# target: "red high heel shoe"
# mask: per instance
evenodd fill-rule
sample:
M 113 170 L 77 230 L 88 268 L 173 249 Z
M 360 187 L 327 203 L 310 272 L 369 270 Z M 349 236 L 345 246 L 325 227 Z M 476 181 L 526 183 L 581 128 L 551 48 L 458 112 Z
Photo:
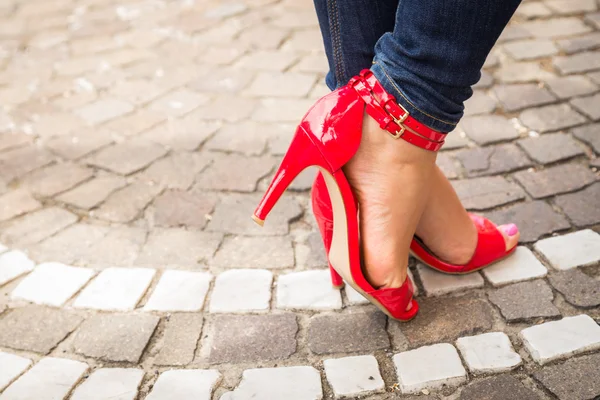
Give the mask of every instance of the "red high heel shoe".
M 477 215 L 469 214 L 478 231 L 478 242 L 473 256 L 469 262 L 463 265 L 450 264 L 441 260 L 433 254 L 417 236 L 413 238 L 410 248 L 412 255 L 426 265 L 441 272 L 449 274 L 465 274 L 482 269 L 499 261 L 513 253 L 516 247 L 506 251 L 504 238 L 493 223 L 485 218 Z M 329 196 L 326 190 L 325 182 L 322 176 L 318 174 L 313 184 L 311 196 L 313 213 L 320 229 L 325 248 L 328 252 L 331 241 L 333 220 L 333 212 Z M 332 285 L 336 288 L 343 288 L 343 280 L 330 265 L 332 280 Z
M 359 227 L 357 215 L 357 205 L 351 188 L 341 168 L 356 154 L 362 136 L 362 122 L 364 110 L 395 138 L 401 138 L 426 150 L 437 151 L 443 145 L 445 134 L 433 131 L 412 118 L 383 88 L 369 70 L 364 70 L 345 86 L 321 98 L 308 112 L 300 123 L 290 146 L 274 178 L 254 213 L 253 219 L 261 225 L 282 194 L 300 172 L 310 166 L 317 166 L 323 176 L 332 204 L 333 224 L 328 256 L 330 265 L 351 286 L 392 318 L 405 321 L 413 318 L 418 313 L 418 305 L 413 298 L 413 285 L 408 277 L 400 288 L 375 289 L 367 280 L 363 274 L 360 260 Z

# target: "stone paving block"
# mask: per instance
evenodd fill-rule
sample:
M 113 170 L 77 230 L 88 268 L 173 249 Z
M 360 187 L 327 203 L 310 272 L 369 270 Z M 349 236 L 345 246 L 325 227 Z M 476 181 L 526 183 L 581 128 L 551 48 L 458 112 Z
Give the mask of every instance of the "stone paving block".
M 519 136 L 517 131 L 508 119 L 500 116 L 492 115 L 490 116 L 478 116 L 466 117 L 461 120 L 460 125 L 469 138 L 471 138 L 479 144 L 487 144 L 505 140 L 513 139 Z
M 241 153 L 247 156 L 257 156 L 262 154 L 266 147 L 267 139 L 271 136 L 266 130 L 273 130 L 271 126 L 267 124 L 261 124 L 251 121 L 242 121 L 244 122 L 233 124 L 228 124 L 219 129 L 217 133 L 206 142 L 205 148 L 211 150 Z
M 519 120 L 527 127 L 531 129 L 542 133 L 551 131 L 555 131 L 575 126 L 583 123 L 587 120 L 566 104 L 560 104 L 528 109 L 522 112 L 519 116 Z
M 37 266 L 32 273 L 23 279 L 11 294 L 11 298 L 23 299 L 34 303 L 60 307 L 84 286 L 91 278 L 94 273 L 94 270 L 77 267 L 73 267 L 58 263 L 44 263 Z
M 37 195 L 45 197 L 51 197 L 67 190 L 91 178 L 94 174 L 92 169 L 84 167 L 71 163 L 64 163 L 60 164 L 56 164 L 34 172 L 23 180 L 23 185 Z
M 167 151 L 161 146 L 146 140 L 134 138 L 130 140 L 108 147 L 100 151 L 87 160 L 89 164 L 124 175 L 128 175 L 144 168 L 157 159 L 165 155 Z
M 210 302 L 209 309 L 210 313 L 241 313 L 251 311 L 261 311 L 268 310 L 270 304 L 273 275 L 270 271 L 264 270 L 247 270 L 239 269 L 226 271 L 220 274 L 216 279 Z
M 78 308 L 87 308 L 100 310 L 127 311 L 133 310 L 150 285 L 156 270 L 144 268 L 124 268 L 112 267 L 104 270 L 89 284 L 85 287 L 73 303 L 73 307 Z
M 518 141 L 519 146 L 535 161 L 543 164 L 547 163 L 551 163 L 584 154 L 582 147 L 575 142 L 570 135 L 561 133 L 551 133 L 534 137 L 525 138 Z
M 561 315 L 559 310 L 552 303 L 554 296 L 551 288 L 542 280 L 537 280 L 533 281 L 517 283 L 509 286 L 491 291 L 488 294 L 490 301 L 496 305 L 505 319 L 510 322 L 515 322 L 527 320 L 535 318 L 547 318 L 558 317 Z
M 587 76 L 589 78 L 594 82 L 597 84 L 600 84 L 600 71 L 598 72 L 596 72 L 588 73 Z
M 600 396 L 600 370 L 597 365 L 600 365 L 600 354 L 594 354 L 568 360 L 564 364 L 549 366 L 541 370 L 534 372 L 533 377 L 561 400 L 590 399 L 594 399 Z
M 467 100 L 464 104 L 465 108 L 464 115 L 467 116 L 481 114 L 485 114 L 492 113 L 495 109 L 497 104 L 496 100 L 482 91 L 475 90 L 472 97 Z
M 459 174 L 458 169 L 454 160 L 454 159 L 445 153 L 442 153 L 437 156 L 436 160 L 436 164 L 448 179 L 453 179 L 457 178 Z
M 247 54 L 238 60 L 235 65 L 236 68 L 247 69 L 264 70 L 278 72 L 282 72 L 298 61 L 298 55 L 291 52 L 284 52 L 268 50 L 258 50 Z
M 549 280 L 552 286 L 557 290 L 562 293 L 566 300 L 570 303 L 578 307 L 588 308 L 600 305 L 600 281 L 594 279 L 578 269 L 572 269 L 565 271 L 557 272 L 550 275 Z
M 30 359 L 4 352 L 0 352 L 0 392 L 20 376 L 31 366 L 32 362 Z
M 589 23 L 593 25 L 597 28 L 600 28 L 600 12 L 596 12 L 594 13 L 590 13 L 586 14 L 584 20 Z M 582 1 L 584 0 L 579 0 Z
M 526 2 L 520 4 L 515 13 L 516 14 L 524 17 L 528 19 L 539 17 L 543 17 L 550 16 L 552 13 L 550 9 L 545 5 L 541 2 Z
M 370 352 L 391 347 L 385 327 L 386 323 L 386 315 L 380 312 L 357 312 L 349 314 L 318 315 L 311 318 L 308 330 L 308 346 L 313 353 L 322 354 L 356 352 Z
M 563 75 L 593 71 L 600 68 L 600 51 L 592 52 L 594 51 L 590 51 L 567 56 L 558 56 L 553 58 L 553 64 Z
M 439 272 L 431 268 L 419 263 L 417 269 L 426 294 L 428 296 L 438 296 L 457 291 L 462 291 L 474 288 L 484 287 L 484 281 L 482 277 L 478 272 L 462 275 L 450 275 Z
M 265 98 L 260 100 L 258 107 L 254 111 L 252 118 L 254 121 L 263 122 L 284 122 L 297 123 L 311 106 L 312 106 L 314 102 L 313 100 L 300 99 L 288 99 L 284 98 L 280 99 Z
M 222 235 L 215 233 L 211 233 L 187 230 L 180 228 L 170 228 L 168 229 L 156 229 L 151 232 L 139 256 L 136 260 L 136 264 L 141 265 L 162 266 L 196 266 L 200 263 L 212 257 L 222 240 Z
M 384 392 L 385 388 L 385 384 L 381 376 L 376 358 L 370 355 L 368 356 L 358 356 L 335 359 L 326 359 L 323 363 L 327 379 L 332 388 L 336 398 L 343 397 L 356 396 Z
M 11 281 L 24 274 L 33 270 L 35 263 L 27 257 L 26 253 L 16 250 L 6 252 L 0 255 L 0 286 L 1 286 Z
M 80 385 L 76 389 L 71 397 L 72 400 L 100 400 L 104 399 L 119 400 L 134 400 L 137 395 L 139 386 L 144 375 L 144 370 L 133 368 L 101 368 L 96 370 Z
M 490 87 L 494 82 L 494 79 L 492 75 L 485 71 L 482 71 L 480 80 L 474 85 L 473 84 L 473 89 L 482 89 Z
M 54 159 L 51 153 L 50 153 L 44 149 L 32 145 L 32 146 L 23 147 L 4 152 L 0 156 L 0 161 L 2 168 L 0 175 L 7 183 L 28 173 L 51 163 Z
M 211 214 L 217 202 L 217 196 L 209 193 L 191 192 L 180 190 L 168 190 L 155 199 L 151 213 L 155 223 L 157 226 L 168 227 L 189 226 L 188 227 L 202 228 L 207 224 L 208 220 L 207 216 Z
M 419 301 L 420 311 L 416 318 L 409 324 L 401 324 L 401 329 L 411 346 L 417 346 L 455 340 L 459 337 L 473 334 L 489 330 L 492 325 L 492 308 L 488 303 L 471 295 L 462 297 L 424 298 Z
M 578 97 L 571 100 L 570 103 L 575 109 L 588 117 L 593 120 L 600 120 L 600 94 L 597 95 L 585 97 Z
M 267 399 L 272 399 L 283 398 L 291 400 L 318 400 L 322 399 L 322 394 L 321 379 L 318 371 L 312 367 L 306 366 L 296 366 L 292 367 L 266 368 L 245 370 L 242 376 L 242 380 L 238 387 L 233 391 L 224 393 L 219 400 L 246 400 L 262 398 Z
M 250 157 L 248 158 L 237 155 L 222 155 L 215 158 L 214 162 L 196 178 L 196 188 L 201 189 L 251 192 L 255 191 L 257 186 L 258 181 L 271 173 L 275 166 L 275 160 L 270 157 L 264 157 L 258 158 Z M 245 171 L 241 175 L 239 171 Z M 235 168 L 230 167 L 235 164 Z
M 576 227 L 584 227 L 600 223 L 600 209 L 597 205 L 597 199 L 600 198 L 600 183 L 596 183 L 580 191 L 570 194 L 565 194 L 554 199 L 554 204 L 558 205 Z
M 154 365 L 186 365 L 192 362 L 193 360 L 203 324 L 203 314 L 195 314 L 182 313 L 169 315 L 164 334 L 164 341 L 160 350 L 154 361 Z
M 589 229 L 579 231 L 545 239 L 538 241 L 534 246 L 535 250 L 542 254 L 549 262 L 551 266 L 558 270 L 565 270 L 581 266 L 592 264 L 600 261 L 600 235 Z
M 88 365 L 78 361 L 51 357 L 47 357 L 42 359 L 33 367 L 10 386 L 6 389 L 2 395 L 2 400 L 16 400 L 27 399 L 46 400 L 63 399 L 82 377 L 88 369 Z
M 75 335 L 71 346 L 75 353 L 108 361 L 138 363 L 145 348 L 159 321 L 159 317 L 150 315 L 120 314 L 96 314 L 87 319 L 79 328 Z
M 498 68 L 494 74 L 495 78 L 504 83 L 522 83 L 538 81 L 543 81 L 554 77 L 555 75 L 545 70 L 543 70 L 537 62 L 516 62 L 514 63 L 504 64 L 499 68 Z
M 5 221 L 38 209 L 42 206 L 36 199 L 32 197 L 28 190 L 24 189 L 17 189 L 0 196 L 0 221 Z
M 9 245 L 19 245 L 19 246 L 37 243 L 76 222 L 79 217 L 67 211 L 57 207 L 50 207 L 33 212 L 13 220 L 5 227 L 0 235 L 0 240 Z
M 194 182 L 196 175 L 212 162 L 212 157 L 207 156 L 199 153 L 177 153 L 157 161 L 140 174 L 140 177 L 155 184 L 172 189 L 188 189 Z
M 113 120 L 104 126 L 109 129 L 123 136 L 135 136 L 165 121 L 167 117 L 160 112 L 143 109 Z
M 560 15 L 578 14 L 578 13 L 594 11 L 598 8 L 594 0 L 551 0 L 546 2 L 547 6 Z
M 81 323 L 82 319 L 79 315 L 68 311 L 31 306 L 14 309 L 0 321 L 0 346 L 46 354 L 54 348 L 70 333 Z
M 541 397 L 530 389 L 525 387 L 519 380 L 512 376 L 506 375 L 501 375 L 496 377 L 492 377 L 484 380 L 477 381 L 467 386 L 462 390 L 460 400 L 522 400 L 526 399 L 531 400 L 539 400 Z
M 211 72 L 205 76 L 200 77 L 198 80 L 191 82 L 188 86 L 193 90 L 205 93 L 221 93 L 225 92 L 234 93 L 238 93 L 248 86 L 248 85 L 255 75 L 252 71 L 244 70 L 239 70 L 232 68 L 221 68 Z
M 459 385 L 467 381 L 467 374 L 462 364 L 457 351 L 452 345 L 445 343 L 441 343 L 435 345 L 423 347 L 394 355 L 393 359 L 397 372 L 401 393 L 418 393 L 425 389 L 428 390 L 434 390 L 439 389 L 445 386 L 451 387 Z
M 600 41 L 600 33 L 594 32 L 575 37 L 562 39 L 557 41 L 558 46 L 566 53 L 569 54 L 576 53 L 581 51 L 590 50 L 597 48 Z
M 533 359 L 541 365 L 557 359 L 561 359 L 587 351 L 592 351 L 600 348 L 600 328 L 593 319 L 584 314 L 576 316 L 563 318 L 562 320 L 549 322 L 527 328 L 520 332 L 520 336 Z
M 220 373 L 216 370 L 185 369 L 187 370 L 171 370 L 163 372 L 158 378 L 146 400 L 167 400 L 177 398 L 192 398 L 200 400 L 206 400 L 210 399 L 213 391 L 221 379 Z
M 512 85 L 499 85 L 494 88 L 494 92 L 500 101 L 505 111 L 511 112 L 535 106 L 544 105 L 556 101 L 556 99 L 547 89 L 539 87 L 537 84 L 516 84 Z
M 508 181 L 504 178 L 500 176 L 492 176 L 494 177 L 477 178 L 465 180 L 453 180 L 452 184 L 465 208 L 471 210 L 480 210 L 487 209 L 513 202 L 525 198 L 525 192 L 515 184 Z
M 127 223 L 138 217 L 141 212 L 153 199 L 162 189 L 157 185 L 151 185 L 139 182 L 134 182 L 129 185 L 112 193 L 99 208 L 90 214 L 95 217 L 113 222 Z
M 296 335 L 298 328 L 295 314 L 287 313 L 285 314 L 255 315 L 219 315 L 213 321 L 212 330 L 209 334 L 210 342 L 210 353 L 208 359 L 210 363 L 239 363 L 254 362 L 264 360 L 279 360 L 286 359 L 296 351 Z
M 236 123 L 245 120 L 251 116 L 257 104 L 256 100 L 229 94 L 224 94 L 212 99 L 207 105 L 205 105 L 197 110 L 197 117 L 207 120 L 211 120 L 226 121 L 232 123 Z
M 109 93 L 118 98 L 131 104 L 138 105 L 146 104 L 161 95 L 165 92 L 164 88 L 148 80 L 136 79 L 138 80 L 126 80 L 118 82 L 112 87 L 110 88 Z
M 209 286 L 213 276 L 207 272 L 198 272 L 171 270 L 165 270 L 151 296 L 144 307 L 144 311 L 198 311 L 202 309 Z
M 545 83 L 549 88 L 558 98 L 563 99 L 590 94 L 598 90 L 598 87 L 588 79 L 583 76 L 573 75 L 575 76 L 567 76 L 550 79 Z M 600 42 L 600 35 L 599 40 Z
M 506 372 L 515 368 L 522 363 L 521 357 L 514 350 L 508 336 L 502 332 L 493 332 L 475 336 L 459 338 L 456 343 L 457 347 L 465 360 L 470 372 L 476 374 Z
M 226 239 L 217 252 L 211 263 L 214 266 L 229 268 L 236 267 L 277 269 L 278 268 L 289 268 L 294 266 L 294 251 L 290 237 L 275 237 L 263 238 L 236 236 Z
M 567 229 L 570 225 L 566 218 L 556 212 L 546 203 L 542 201 L 535 201 L 531 202 L 520 203 L 501 210 L 487 213 L 484 215 L 498 225 L 502 224 L 515 223 L 519 228 L 521 234 L 520 238 L 520 242 L 525 243 L 532 242 L 538 239 L 542 236 L 557 231 Z
M 573 17 L 565 17 L 561 18 L 555 18 L 548 20 L 528 22 L 520 25 L 525 29 L 538 38 L 550 38 L 575 35 L 589 32 L 591 29 L 583 23 L 580 19 Z
M 515 41 L 506 44 L 503 46 L 510 56 L 519 61 L 524 60 L 528 60 L 550 56 L 558 53 L 558 50 L 554 44 L 553 41 L 545 39 L 535 39 L 531 40 Z
M 106 235 L 90 246 L 81 258 L 85 264 L 104 267 L 117 265 L 122 266 L 131 266 L 138 255 L 141 247 L 144 243 L 146 239 L 146 230 L 134 227 L 121 226 L 110 229 Z
M 517 172 L 514 177 L 526 190 L 533 198 L 538 199 L 562 193 L 575 191 L 592 183 L 596 180 L 595 174 L 587 168 L 579 164 L 565 164 L 534 171 L 525 171 Z
M 134 110 L 134 106 L 127 102 L 122 100 L 109 98 L 105 98 L 75 110 L 75 114 L 90 125 L 96 125 L 113 119 L 131 112 Z
M 184 150 L 191 151 L 195 150 L 220 127 L 220 123 L 201 121 L 193 112 L 182 118 L 174 119 L 169 119 L 164 123 L 157 126 L 140 135 L 140 137 L 176 150 Z
M 461 163 L 464 167 L 469 177 L 504 173 L 531 166 L 532 162 L 528 159 L 524 152 L 515 145 L 511 144 L 504 144 L 491 147 L 467 149 L 459 151 L 455 156 Z
M 541 278 L 547 275 L 547 270 L 544 266 L 527 247 L 522 246 L 518 246 L 514 253 L 505 259 L 501 260 L 482 270 L 483 273 L 487 279 L 495 287 L 501 286 L 505 284 L 518 282 L 536 278 Z
M 126 184 L 125 178 L 118 176 L 105 175 L 107 176 L 100 176 L 82 184 L 71 190 L 62 194 L 55 199 L 81 209 L 88 210 L 97 206 L 101 203 L 112 193 L 116 190 L 123 188 Z
M 277 282 L 277 308 L 284 309 L 328 310 L 341 309 L 342 304 L 340 292 L 331 286 L 330 275 L 329 270 L 311 270 L 280 275 Z
M 600 154 L 600 135 L 598 134 L 600 131 L 600 122 L 595 124 L 587 125 L 582 127 L 576 128 L 572 130 L 574 136 L 588 144 L 592 147 L 595 152 Z

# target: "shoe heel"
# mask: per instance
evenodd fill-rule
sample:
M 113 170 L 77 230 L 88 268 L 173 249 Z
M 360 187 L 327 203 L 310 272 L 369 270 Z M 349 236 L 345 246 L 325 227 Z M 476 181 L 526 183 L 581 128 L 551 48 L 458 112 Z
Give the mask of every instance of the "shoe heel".
M 340 289 L 344 287 L 344 283 L 343 279 L 331 265 L 329 263 L 329 267 L 331 275 L 332 286 L 336 289 Z
M 256 209 L 252 217 L 255 222 L 262 226 L 266 218 L 281 196 L 297 176 L 306 168 L 315 165 L 321 166 L 325 164 L 322 156 L 317 148 L 302 128 L 298 127 L 290 145 L 272 181 L 262 199 Z

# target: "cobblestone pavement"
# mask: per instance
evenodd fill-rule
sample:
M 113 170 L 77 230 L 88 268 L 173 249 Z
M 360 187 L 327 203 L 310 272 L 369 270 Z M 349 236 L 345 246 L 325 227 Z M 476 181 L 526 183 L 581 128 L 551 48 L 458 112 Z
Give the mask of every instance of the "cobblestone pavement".
M 514 256 L 486 270 L 466 276 L 445 276 L 411 262 L 422 310 L 415 320 L 404 325 L 388 320 L 349 288 L 338 292 L 330 287 L 323 249 L 307 203 L 313 171 L 302 174 L 262 230 L 248 218 L 290 138 L 295 124 L 313 101 L 328 91 L 323 83 L 326 64 L 312 3 L 307 0 L 248 0 L 244 2 L 72 0 L 4 0 L 0 2 L 0 322 L 0 399 L 124 399 L 277 399 L 304 400 L 339 397 L 378 399 L 462 399 L 466 400 L 591 399 L 600 396 L 600 186 L 600 10 L 595 0 L 525 1 L 487 61 L 465 117 L 438 160 L 468 208 L 484 214 L 498 223 L 518 222 L 523 241 Z

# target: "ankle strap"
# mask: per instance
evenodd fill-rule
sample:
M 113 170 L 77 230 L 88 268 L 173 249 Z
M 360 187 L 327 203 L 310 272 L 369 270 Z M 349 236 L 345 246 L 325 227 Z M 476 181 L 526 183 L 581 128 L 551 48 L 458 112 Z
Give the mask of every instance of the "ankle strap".
M 446 134 L 434 130 L 422 124 L 413 118 L 404 107 L 397 103 L 394 97 L 387 93 L 370 70 L 364 69 L 359 75 L 354 77 L 350 80 L 349 85 L 355 89 L 361 98 L 365 101 L 367 113 L 377 121 L 382 129 L 387 130 L 395 138 L 401 138 L 414 145 L 430 151 L 437 151 L 443 146 Z M 416 134 L 406 129 L 411 128 Z

